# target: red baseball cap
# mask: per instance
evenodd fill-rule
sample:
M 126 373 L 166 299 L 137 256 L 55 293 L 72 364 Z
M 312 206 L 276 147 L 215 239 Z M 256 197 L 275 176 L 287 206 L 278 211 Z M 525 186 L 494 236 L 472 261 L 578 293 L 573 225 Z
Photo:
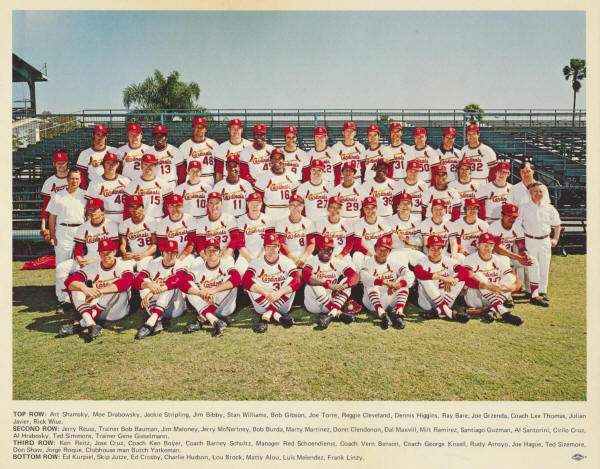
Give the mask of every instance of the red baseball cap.
M 470 168 L 472 166 L 467 158 L 462 158 L 459 162 L 459 167 L 466 167 Z
M 142 129 L 140 125 L 136 123 L 130 123 L 132 124 L 128 124 L 127 131 L 127 133 L 142 133 Z
M 157 164 L 157 159 L 155 155 L 153 154 L 148 153 L 144 153 L 142 156 L 141 161 L 144 163 L 150 163 Z
M 292 134 L 297 135 L 298 133 L 297 128 L 294 126 L 289 126 L 285 128 L 283 133 L 284 135 L 285 136 L 289 134 Z
M 427 247 L 438 246 L 445 246 L 445 241 L 440 236 L 436 235 L 432 235 L 428 237 L 426 245 Z
M 182 205 L 183 203 L 183 198 L 181 195 L 177 194 L 171 194 L 165 201 L 166 205 Z
M 304 205 L 304 200 L 301 196 L 297 194 L 293 194 L 290 199 L 289 201 L 290 203 L 294 201 L 297 202 L 303 203 Z
M 342 170 L 346 168 L 346 167 L 352 169 L 355 173 L 358 169 L 357 162 L 354 160 L 346 160 L 342 165 Z
M 502 207 L 502 212 L 504 215 L 511 216 L 518 216 L 519 214 L 519 210 L 517 205 L 511 204 L 504 204 Z
M 104 202 L 102 199 L 98 198 L 91 198 L 88 200 L 87 207 L 85 208 L 89 209 L 104 208 Z
M 106 126 L 99 124 L 101 125 L 96 125 L 93 130 L 93 133 L 99 132 L 100 133 L 104 133 L 102 134 L 107 135 L 108 131 Z
M 480 244 L 485 243 L 494 243 L 495 245 L 495 237 L 490 233 L 486 233 L 488 232 L 480 234 L 480 235 L 478 239 L 478 243 Z
M 325 166 L 323 161 L 321 160 L 312 160 L 310 166 L 312 168 L 319 168 L 324 170 Z
M 207 201 L 212 198 L 216 198 L 217 199 L 222 200 L 222 196 L 220 192 L 210 192 L 207 197 Z
M 178 252 L 178 245 L 177 241 L 173 240 L 162 240 L 159 244 L 159 250 L 162 252 Z
M 230 120 L 228 127 L 237 126 L 243 127 L 243 124 L 241 120 L 236 118 L 237 119 L 234 119 Z
M 53 155 L 53 162 L 55 162 L 68 161 L 68 157 L 66 153 L 62 152 L 55 152 Z
M 437 165 L 431 168 L 433 176 L 434 175 L 442 173 L 447 173 L 447 169 L 445 165 Z
M 163 134 L 167 135 L 168 133 L 166 126 L 162 125 L 156 125 L 153 129 L 153 135 L 158 134 Z
M 109 152 L 108 152 L 104 155 L 103 160 L 103 162 L 110 161 L 118 161 L 118 157 L 116 154 Z
M 271 153 L 270 155 L 270 159 L 271 158 L 278 155 L 284 157 L 284 154 L 282 150 L 278 148 L 274 148 Z
M 431 206 L 433 207 L 438 206 L 442 206 L 446 207 L 446 204 L 444 200 L 442 199 L 436 198 L 431 201 Z
M 466 132 L 468 133 L 470 131 L 475 131 L 479 132 L 479 128 L 477 124 L 471 124 L 466 127 Z
M 399 201 L 407 200 L 411 202 L 412 202 L 412 198 L 411 194 L 410 194 L 405 191 L 399 195 Z
M 380 129 L 379 125 L 371 124 L 373 125 L 369 125 L 367 129 L 367 133 L 375 132 L 380 133 Z
M 416 170 L 421 171 L 422 169 L 421 165 L 418 160 L 411 160 L 407 162 L 407 170 Z
M 219 248 L 219 250 L 221 246 L 220 242 L 220 239 L 216 237 L 211 237 L 206 240 L 205 249 L 210 246 Z
M 402 130 L 402 123 L 400 122 L 392 122 L 391 124 L 390 122 L 389 129 L 390 131 L 395 129 L 399 129 Z
M 456 129 L 452 127 L 446 127 L 443 132 L 443 136 L 448 136 L 448 135 L 452 136 L 456 136 Z
M 413 136 L 427 135 L 426 129 L 422 127 L 418 127 L 413 130 Z
M 352 121 L 348 121 L 343 124 L 343 130 L 352 129 L 352 130 L 356 130 L 356 126 L 354 122 Z
M 324 127 L 316 127 L 314 130 L 314 136 L 318 136 L 327 135 L 327 129 Z
M 511 173 L 510 172 L 510 163 L 506 161 L 499 161 L 496 166 L 496 171 L 503 171 Z
M 371 196 L 367 196 L 369 197 L 364 198 L 362 204 L 363 208 L 364 207 L 368 205 L 377 205 L 377 202 L 375 198 Z
M 264 246 L 271 245 L 280 245 L 278 236 L 275 233 L 269 232 L 265 234 L 264 239 Z
M 478 207 L 479 209 L 479 204 L 478 199 L 473 197 L 469 197 L 464 200 L 464 203 L 465 207 Z
M 131 195 L 125 198 L 125 204 L 126 206 L 137 205 L 144 205 L 143 201 L 143 197 L 139 195 Z
M 380 158 L 375 161 L 376 166 L 380 164 L 385 164 L 383 165 L 389 166 L 390 164 L 391 163 L 384 158 Z
M 265 133 L 266 135 L 266 126 L 263 124 L 255 124 L 253 128 L 253 133 Z
M 247 200 L 248 202 L 253 201 L 261 201 L 262 203 L 263 198 L 262 194 L 258 192 L 253 192 L 248 195 Z
M 393 243 L 391 236 L 383 236 L 379 238 L 378 238 L 376 242 L 375 247 L 384 247 L 390 249 L 392 249 Z
M 317 248 L 328 247 L 334 247 L 334 241 L 331 237 L 327 236 L 319 236 L 317 239 Z
M 196 117 L 193 119 L 192 126 L 193 127 L 197 127 L 195 126 L 201 125 L 205 127 L 206 129 L 207 125 L 207 122 L 205 118 L 203 117 Z
M 342 205 L 343 203 L 342 199 L 338 196 L 333 196 L 328 199 L 328 206 L 332 204 L 337 204 Z
M 187 170 L 194 168 L 201 169 L 202 167 L 202 165 L 199 159 L 195 159 L 191 161 L 190 161 L 187 166 Z
M 98 242 L 98 244 L 97 251 L 100 252 L 116 250 L 118 249 L 118 242 L 112 239 L 108 238 L 107 239 L 103 239 Z
M 228 154 L 226 158 L 226 162 L 235 162 L 239 164 L 240 161 L 238 153 L 234 153 L 232 154 Z

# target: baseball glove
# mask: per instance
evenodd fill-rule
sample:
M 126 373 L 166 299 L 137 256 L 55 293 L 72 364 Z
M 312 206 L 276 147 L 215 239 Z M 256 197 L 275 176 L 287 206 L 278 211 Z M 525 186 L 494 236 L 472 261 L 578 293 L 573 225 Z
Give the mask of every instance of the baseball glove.
M 50 231 L 47 229 L 43 229 L 45 230 L 40 230 L 40 233 L 42 237 L 43 237 L 46 242 L 50 242 Z
M 491 307 L 487 306 L 483 306 L 485 307 L 473 308 L 475 307 L 467 308 L 465 309 L 465 313 L 466 313 L 470 315 L 477 315 L 482 316 L 489 312 Z
M 343 312 L 355 315 L 356 314 L 360 313 L 362 309 L 361 305 L 359 304 L 355 301 L 351 299 L 350 299 L 343 305 L 342 310 Z

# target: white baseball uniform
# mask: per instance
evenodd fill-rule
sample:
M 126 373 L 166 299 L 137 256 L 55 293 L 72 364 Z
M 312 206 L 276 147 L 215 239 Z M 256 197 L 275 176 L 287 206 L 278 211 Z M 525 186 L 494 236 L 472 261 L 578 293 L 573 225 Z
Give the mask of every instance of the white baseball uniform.
M 184 166 L 184 157 L 177 147 L 170 144 L 167 144 L 165 149 L 160 151 L 153 147 L 150 148 L 149 152 L 155 155 L 158 163 L 156 171 L 157 176 L 171 183 L 175 186 L 177 185 L 180 171 L 184 171 L 179 168 Z
M 192 216 L 197 219 L 206 216 L 207 207 L 207 196 L 212 190 L 205 181 L 208 178 L 206 178 L 195 184 L 191 184 L 188 180 L 174 188 L 173 193 L 176 194 L 181 195 L 183 199 L 183 212 Z
M 122 165 L 122 175 L 132 180 L 142 176 L 141 159 L 144 153 L 151 153 L 150 146 L 143 143 L 136 150 L 130 147 L 129 143 L 128 143 L 118 148 L 116 153 Z
M 453 181 L 458 179 L 458 166 L 460 159 L 460 151 L 454 147 L 450 150 L 444 150 L 440 146 L 437 150 L 440 164 L 446 166 L 447 170 L 447 183 L 451 183 Z
M 303 170 L 303 180 L 308 182 L 310 177 L 310 165 L 312 161 L 323 161 L 324 165 L 323 176 L 323 182 L 329 182 L 333 187 L 334 181 L 334 175 L 333 166 L 335 162 L 333 150 L 329 147 L 326 147 L 323 151 L 318 151 L 313 148 L 307 154 L 307 162 Z
M 423 194 L 429 185 L 420 180 L 413 184 L 409 184 L 406 179 L 402 179 L 397 183 L 396 190 L 396 194 L 406 193 L 412 196 L 412 204 L 411 213 L 417 216 L 422 217 L 422 198 Z
M 446 213 L 452 217 L 454 211 L 460 209 L 461 201 L 457 192 L 449 187 L 439 190 L 434 186 L 429 186 L 423 193 L 421 199 L 422 206 L 426 206 L 426 217 L 431 217 L 431 202 L 435 199 L 440 199 L 444 201 L 446 208 Z
M 263 248 L 265 232 L 275 230 L 274 222 L 268 214 L 260 214 L 256 219 L 250 218 L 248 214 L 244 214 L 237 219 L 237 231 L 238 241 L 236 245 L 237 249 L 245 247 L 252 256 L 256 258 Z M 248 260 L 243 256 L 239 254 L 236 264 L 236 269 L 240 274 L 244 274 L 248 266 Z
M 144 216 L 139 223 L 134 223 L 132 218 L 124 219 L 119 225 L 119 235 L 125 237 L 127 243 L 126 250 L 134 254 L 138 254 L 148 250 L 152 244 L 152 235 L 155 231 L 155 226 L 156 220 L 150 217 Z M 148 256 L 139 261 L 130 260 L 136 271 L 141 271 L 149 262 L 153 260 L 153 256 Z
M 414 160 L 418 161 L 421 165 L 421 170 L 420 177 L 428 186 L 431 181 L 431 167 L 438 164 L 440 160 L 439 153 L 430 146 L 426 145 L 421 149 L 416 149 L 415 145 L 410 146 L 410 153 L 406 162 Z
M 350 161 L 355 161 L 357 165 L 357 170 L 354 177 L 355 179 L 360 180 L 362 175 L 362 167 L 361 163 L 363 154 L 365 150 L 364 145 L 356 140 L 353 145 L 345 145 L 343 141 L 339 141 L 331 147 L 332 159 L 334 170 L 335 181 L 342 181 L 341 172 L 343 163 Z
M 338 283 L 342 283 L 351 277 L 357 275 L 352 266 L 343 261 L 332 256 L 328 262 L 322 262 L 316 255 L 309 258 L 303 270 L 303 277 L 306 284 L 304 291 L 304 305 L 309 312 L 315 314 L 327 314 L 336 309 L 340 310 L 348 299 L 351 293 L 351 286 L 335 292 L 330 289 L 323 286 L 317 286 L 309 285 L 308 280 L 312 275 L 321 282 Z
M 91 147 L 82 151 L 79 155 L 76 163 L 76 167 L 86 172 L 87 176 L 87 181 L 88 183 L 104 174 L 103 160 L 106 153 L 108 152 L 117 154 L 117 149 L 107 145 L 102 151 L 95 151 Z
M 459 245 L 461 247 L 469 254 L 477 251 L 478 241 L 479 235 L 488 231 L 489 227 L 488 223 L 478 218 L 474 223 L 468 223 L 463 215 L 459 218 L 451 223 L 451 236 L 456 238 Z
M 438 280 L 433 280 L 432 276 L 436 274 L 441 276 L 454 278 L 456 275 L 455 269 L 457 262 L 449 257 L 443 256 L 439 262 L 432 262 L 429 257 L 424 257 L 414 268 L 414 273 L 418 280 L 418 306 L 426 311 L 435 308 L 445 313 L 448 319 L 452 319 L 451 314 L 451 308 L 464 286 L 465 281 L 459 281 L 447 293 L 444 288 L 444 283 Z
M 406 165 L 407 159 L 410 153 L 410 147 L 407 143 L 402 143 L 398 146 L 388 145 L 390 155 L 391 155 L 393 167 L 393 173 L 392 177 L 395 181 L 399 181 L 406 177 Z
M 507 257 L 493 254 L 491 258 L 486 261 L 481 258 L 478 252 L 474 252 L 464 259 L 463 266 L 467 268 L 473 272 L 473 277 L 480 281 L 485 281 L 507 285 L 511 285 L 516 280 Z M 510 295 L 510 293 L 494 293 L 485 289 L 478 289 L 469 287 L 465 296 L 465 302 L 470 307 L 480 307 L 490 305 L 497 308 L 503 304 Z M 504 312 L 503 308 L 498 312 Z
M 471 177 L 475 186 L 478 186 L 487 182 L 490 168 L 496 165 L 497 161 L 496 153 L 488 146 L 482 143 L 480 143 L 477 147 L 473 148 L 466 144 L 461 150 L 461 159 L 468 159 L 471 164 Z
M 246 147 L 252 145 L 252 142 L 246 139 L 242 139 L 239 144 L 234 144 L 229 140 L 227 140 L 218 145 L 214 153 L 215 163 L 215 173 L 221 173 L 224 177 L 227 175 L 225 167 L 226 160 L 229 155 L 239 155 L 242 150 Z
M 199 161 L 201 164 L 201 176 L 204 187 L 212 187 L 215 183 L 214 179 L 215 169 L 215 156 L 216 150 L 219 144 L 213 139 L 207 138 L 200 142 L 196 142 L 191 138 L 184 142 L 179 146 L 179 150 L 183 156 L 186 166 L 192 161 Z
M 444 250 L 445 252 L 449 246 L 449 237 L 453 230 L 450 219 L 450 215 L 444 215 L 440 223 L 435 223 L 431 217 L 424 219 L 421 224 L 421 233 L 425 247 L 426 245 L 428 237 L 432 235 L 438 235 L 445 241 Z M 427 253 L 426 248 L 424 247 L 424 253 Z
M 157 220 L 154 226 L 154 230 L 159 247 L 161 242 L 172 240 L 178 242 L 178 255 L 182 254 L 188 245 L 195 246 L 196 220 L 191 214 L 184 213 L 181 219 L 177 221 L 173 221 L 169 216 Z M 185 259 L 181 260 L 182 265 L 188 265 L 193 259 L 193 255 L 188 255 Z
M 361 161 L 364 167 L 363 178 L 364 184 L 370 183 L 374 179 L 375 175 L 376 163 L 381 159 L 383 159 L 390 163 L 392 162 L 393 156 L 389 148 L 389 147 L 380 144 L 376 149 L 366 148 L 363 153 Z M 389 169 L 388 175 L 392 174 L 392 168 Z
M 146 278 L 160 285 L 166 285 L 169 289 L 157 295 L 153 295 L 149 302 L 150 306 L 144 309 L 149 316 L 157 312 L 161 318 L 172 319 L 180 316 L 186 311 L 186 295 L 176 287 L 177 283 L 177 279 L 173 279 L 174 276 L 179 276 L 181 272 L 186 272 L 179 260 L 173 266 L 168 267 L 163 264 L 163 257 L 161 256 L 148 263 L 146 267 L 137 275 L 134 286 L 140 290 L 140 296 L 142 299 L 151 291 L 147 288 L 141 289 L 141 285 Z
M 364 197 L 364 193 L 359 179 L 355 179 L 352 185 L 348 187 L 346 187 L 341 183 L 332 188 L 331 197 L 338 197 L 342 200 L 341 217 L 345 219 L 358 219 L 361 215 L 362 201 Z
M 281 218 L 275 222 L 275 231 L 281 241 L 283 239 L 285 243 L 285 248 L 282 246 L 282 252 L 286 250 L 295 257 L 297 258 L 304 253 L 309 242 L 309 237 L 313 237 L 315 234 L 315 230 L 314 223 L 309 219 L 305 217 L 301 217 L 300 222 L 294 223 L 287 217 L 285 218 Z
M 448 187 L 456 191 L 461 201 L 461 213 L 465 213 L 464 199 L 469 198 L 477 198 L 477 186 L 471 181 L 467 183 L 461 183 L 458 178 L 447 185 Z
M 377 216 L 385 218 L 392 216 L 394 212 L 393 207 L 393 203 L 394 197 L 398 194 L 396 185 L 392 179 L 388 178 L 383 182 L 378 182 L 372 178 L 365 181 L 361 188 L 363 197 L 371 196 L 375 198 L 377 202 Z
M 498 186 L 493 182 L 488 182 L 478 186 L 477 191 L 477 198 L 480 202 L 484 201 L 485 205 L 485 216 L 488 223 L 501 219 L 502 204 L 508 203 L 510 193 L 512 189 L 512 184 L 507 183 L 502 187 Z
M 328 217 L 318 219 L 315 223 L 315 233 L 320 236 L 333 238 L 334 246 L 332 256 L 343 255 L 346 262 L 350 264 L 351 260 L 349 255 L 353 248 L 354 242 L 354 238 L 355 220 L 345 219 L 341 219 L 336 223 L 331 223 Z
M 199 252 L 204 249 L 206 240 L 210 238 L 218 238 L 220 241 L 220 248 L 222 252 L 229 247 L 235 248 L 235 242 L 237 234 L 237 222 L 233 215 L 226 213 L 222 213 L 218 219 L 211 221 L 209 215 L 198 220 L 196 226 L 196 233 L 197 251 Z
M 237 218 L 245 214 L 247 205 L 247 198 L 254 190 L 251 183 L 244 179 L 239 178 L 238 182 L 232 184 L 228 182 L 226 177 L 215 184 L 213 191 L 221 194 L 223 206 L 221 210 L 232 215 Z
M 263 202 L 265 206 L 265 213 L 275 220 L 286 217 L 289 213 L 289 200 L 298 187 L 298 181 L 291 177 L 285 172 L 282 174 L 275 174 L 269 168 L 268 172 L 257 175 L 254 185 L 257 192 L 263 193 Z
M 310 180 L 300 185 L 297 190 L 296 193 L 304 199 L 305 207 L 305 215 L 312 220 L 318 220 L 319 218 L 327 216 L 327 206 L 328 200 L 331 195 L 333 189 L 332 185 L 323 181 L 317 185 L 313 185 Z
M 367 222 L 365 218 L 361 217 L 354 221 L 354 253 L 352 257 L 354 265 L 360 270 L 367 256 L 367 250 L 374 254 L 375 244 L 380 237 L 392 234 L 392 230 L 387 221 L 381 217 L 377 216 L 374 223 Z
M 255 148 L 254 144 L 250 144 L 243 149 L 239 154 L 240 166 L 240 176 L 253 184 L 261 175 L 270 171 L 270 155 L 274 148 L 272 145 L 266 144 L 264 148 L 260 149 Z M 246 168 L 247 167 L 249 178 L 246 175 Z
M 157 218 L 161 218 L 164 216 L 163 207 L 163 199 L 169 196 L 173 191 L 174 185 L 161 178 L 156 177 L 148 182 L 141 177 L 130 182 L 125 189 L 126 196 L 134 195 L 138 195 L 143 198 L 144 214 L 150 217 Z
M 98 198 L 104 201 L 105 217 L 118 224 L 123 220 L 125 189 L 131 181 L 126 176 L 117 175 L 111 180 L 106 179 L 103 175 L 90 183 L 87 190 L 86 199 Z
M 289 152 L 285 148 L 282 148 L 284 156 L 284 164 L 287 174 L 292 178 L 298 181 L 298 183 L 302 183 L 302 171 L 305 166 L 309 164 L 308 161 L 308 156 L 306 152 L 298 147 L 295 151 Z

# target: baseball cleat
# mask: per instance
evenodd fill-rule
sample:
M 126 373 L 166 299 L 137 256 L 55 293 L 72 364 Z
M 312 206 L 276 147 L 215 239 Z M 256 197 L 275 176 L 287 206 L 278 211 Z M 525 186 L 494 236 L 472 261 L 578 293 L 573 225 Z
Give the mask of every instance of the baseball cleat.
M 530 299 L 530 303 L 534 305 L 545 307 L 550 307 L 549 302 L 544 299 L 543 296 L 540 295 Z
M 486 323 L 492 323 L 495 319 L 495 317 L 493 311 L 490 310 L 482 314 L 481 317 L 482 321 Z
M 356 318 L 355 315 L 349 313 L 343 312 L 342 312 L 339 317 L 340 321 L 341 321 L 346 324 L 351 324 L 349 323 L 355 322 Z
M 503 321 L 517 326 L 522 325 L 524 321 L 521 317 L 514 315 L 510 313 L 506 313 L 502 314 L 502 319 Z
M 227 327 L 226 323 L 222 320 L 218 320 L 214 325 L 214 330 L 213 335 L 215 336 L 219 336 L 223 334 L 223 330 Z
M 61 302 L 57 305 L 56 312 L 58 314 L 64 314 L 65 312 L 65 307 L 66 303 L 65 302 Z
M 398 315 L 393 315 L 392 318 L 393 327 L 397 329 L 403 329 L 405 328 L 405 324 L 402 316 Z
M 420 313 L 420 317 L 426 320 L 435 319 L 437 319 L 439 316 L 437 310 L 433 309 L 431 310 L 425 311 L 421 311 Z
M 158 319 L 152 331 L 152 335 L 154 335 L 158 334 L 164 330 L 164 325 L 162 320 L 160 319 Z
M 263 333 L 267 331 L 268 326 L 268 322 L 262 319 L 255 324 L 253 328 L 254 332 L 259 333 Z
M 135 337 L 135 339 L 143 339 L 151 335 L 152 331 L 151 328 L 144 324 L 138 331 Z
M 185 331 L 184 329 L 184 333 L 192 333 L 201 330 L 203 325 L 202 324 L 198 319 L 195 319 L 195 320 L 187 325 Z
M 293 318 L 289 314 L 285 314 L 280 317 L 279 322 L 281 325 L 287 328 L 291 327 L 295 322 Z
M 470 320 L 470 316 L 467 314 L 463 312 L 459 312 L 453 311 L 453 319 L 458 322 L 463 323 L 465 323 L 469 321 Z
M 506 300 L 505 301 L 503 305 L 507 308 L 512 309 L 516 306 L 515 305 L 514 302 L 512 298 L 512 296 L 511 296 Z
M 331 322 L 333 318 L 329 315 L 328 314 L 324 314 L 319 316 L 318 321 L 318 326 L 319 326 L 321 330 L 325 330 L 329 325 Z
M 384 330 L 388 329 L 391 324 L 392 326 L 392 321 L 386 312 L 381 317 L 381 323 L 380 325 L 383 330 Z
M 82 328 L 79 324 L 70 324 L 61 327 L 58 332 L 59 337 L 63 338 L 81 332 Z
M 96 339 L 101 333 L 103 329 L 101 325 L 97 324 L 93 324 L 89 329 L 89 333 L 88 337 L 90 342 Z
M 550 300 L 550 299 L 546 293 L 542 293 L 541 295 L 545 301 L 549 302 Z

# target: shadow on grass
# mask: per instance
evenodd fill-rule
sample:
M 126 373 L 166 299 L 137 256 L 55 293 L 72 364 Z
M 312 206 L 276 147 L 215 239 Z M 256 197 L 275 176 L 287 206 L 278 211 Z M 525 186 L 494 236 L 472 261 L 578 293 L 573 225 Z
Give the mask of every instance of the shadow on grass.
M 37 313 L 48 313 L 54 311 L 57 305 L 57 301 L 54 295 L 54 287 L 32 286 L 13 286 L 13 307 L 25 307 L 17 314 L 34 312 Z

